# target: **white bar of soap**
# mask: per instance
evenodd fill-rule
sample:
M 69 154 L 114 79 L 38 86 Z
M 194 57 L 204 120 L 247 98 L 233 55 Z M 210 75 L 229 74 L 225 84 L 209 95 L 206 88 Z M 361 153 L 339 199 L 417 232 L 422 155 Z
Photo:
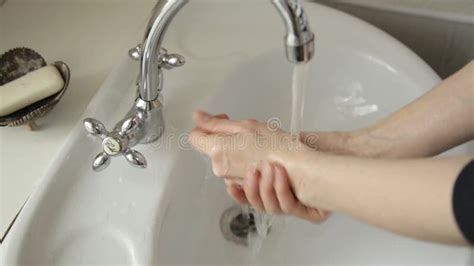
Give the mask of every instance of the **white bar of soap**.
M 0 116 L 5 116 L 10 114 L 34 103 L 58 92 L 64 87 L 64 80 L 55 66 L 47 66 L 29 73 L 22 77 L 1 86 L 0 87 Z

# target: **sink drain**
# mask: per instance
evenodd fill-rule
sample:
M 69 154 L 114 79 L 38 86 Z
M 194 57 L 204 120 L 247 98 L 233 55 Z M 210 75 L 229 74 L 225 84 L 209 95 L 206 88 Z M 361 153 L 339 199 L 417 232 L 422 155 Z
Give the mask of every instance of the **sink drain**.
M 243 246 L 248 246 L 248 236 L 257 232 L 255 222 L 255 217 L 253 213 L 244 214 L 240 206 L 234 206 L 226 210 L 225 210 L 221 217 L 220 222 L 220 228 L 223 235 L 226 240 L 230 241 Z

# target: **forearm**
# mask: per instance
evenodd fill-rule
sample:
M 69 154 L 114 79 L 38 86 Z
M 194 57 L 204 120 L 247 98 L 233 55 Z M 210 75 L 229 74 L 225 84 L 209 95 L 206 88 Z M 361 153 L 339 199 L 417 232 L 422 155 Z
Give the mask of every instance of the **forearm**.
M 394 158 L 409 157 L 420 157 L 436 155 L 450 148 L 471 140 L 474 136 L 474 120 L 472 116 L 474 112 L 474 63 L 471 63 L 454 75 L 441 83 L 426 94 L 385 119 L 368 128 L 355 133 L 354 144 L 357 146 L 366 145 L 374 157 L 390 157 Z
M 426 94 L 393 114 L 369 127 L 351 132 L 337 132 L 303 133 L 302 140 L 310 146 L 318 150 L 332 152 L 337 154 L 367 157 L 400 158 L 408 158 L 423 157 L 436 155 L 450 148 L 468 141 L 474 138 L 474 120 L 472 116 L 474 112 L 474 63 L 471 63 L 460 71 L 434 88 Z
M 457 226 L 452 209 L 452 194 L 454 183 L 461 169 L 470 161 L 468 157 L 443 159 L 381 160 L 326 155 L 316 152 L 300 156 L 289 167 L 290 179 L 296 195 L 302 203 L 312 207 L 320 207 L 328 210 L 346 213 L 374 225 L 405 235 L 420 239 L 456 244 L 463 244 L 465 241 Z

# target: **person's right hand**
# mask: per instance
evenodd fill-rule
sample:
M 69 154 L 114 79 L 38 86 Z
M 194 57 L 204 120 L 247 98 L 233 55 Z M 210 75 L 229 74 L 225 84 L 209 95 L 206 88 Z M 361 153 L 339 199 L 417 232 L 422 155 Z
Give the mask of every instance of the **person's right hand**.
M 289 178 L 286 169 L 282 166 L 275 163 L 261 161 L 256 168 L 252 169 L 247 173 L 245 178 L 246 182 L 241 185 L 236 184 L 231 180 L 226 180 L 228 194 L 237 202 L 244 205 L 251 205 L 258 211 L 274 214 L 279 214 L 292 215 L 314 223 L 320 223 L 326 220 L 329 216 L 331 212 L 318 208 L 313 208 L 303 205 L 294 194 L 289 182 Z M 357 155 L 361 156 L 369 152 L 362 149 L 355 149 L 353 141 L 359 132 L 302 132 L 300 139 L 302 143 L 315 150 L 330 153 L 344 155 Z

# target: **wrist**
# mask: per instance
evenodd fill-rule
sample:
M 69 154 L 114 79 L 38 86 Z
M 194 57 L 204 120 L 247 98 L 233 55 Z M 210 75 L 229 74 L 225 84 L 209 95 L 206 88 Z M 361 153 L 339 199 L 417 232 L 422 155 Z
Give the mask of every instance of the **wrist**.
M 370 137 L 369 128 L 359 129 L 359 130 L 344 132 L 337 131 L 333 132 L 310 132 L 302 134 L 302 141 L 308 146 L 314 150 L 322 152 L 327 152 L 333 154 L 353 156 L 364 157 L 372 157 L 376 152 L 377 148 L 374 144 L 374 142 Z
M 313 149 L 305 148 L 296 151 L 284 158 L 282 158 L 282 165 L 286 169 L 292 189 L 296 197 L 303 205 L 314 208 L 321 208 L 330 211 L 329 205 L 325 203 L 326 193 L 323 185 L 324 181 L 323 167 L 326 157 L 331 156 L 321 152 L 317 151 Z

